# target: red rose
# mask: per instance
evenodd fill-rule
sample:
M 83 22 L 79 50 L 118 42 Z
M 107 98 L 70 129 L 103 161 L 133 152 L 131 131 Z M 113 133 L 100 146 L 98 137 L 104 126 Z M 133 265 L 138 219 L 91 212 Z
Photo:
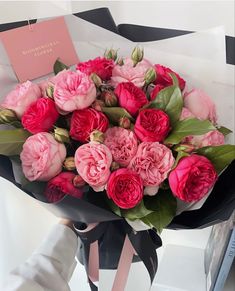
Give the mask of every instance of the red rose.
M 136 87 L 133 83 L 129 82 L 124 82 L 119 84 L 118 85 L 114 92 L 117 96 L 118 97 L 119 105 L 128 111 L 132 116 L 136 116 L 140 108 L 148 102 L 148 101 L 145 94 L 140 88 Z
M 48 98 L 39 98 L 37 101 L 31 104 L 23 115 L 21 120 L 23 127 L 33 134 L 35 134 L 41 132 L 47 132 L 51 129 L 58 118 L 59 114 L 56 108 L 54 101 Z
M 156 64 L 155 66 L 156 74 L 157 72 L 157 77 L 155 81 L 155 84 L 160 84 L 164 86 L 165 87 L 172 85 L 173 83 L 171 76 L 170 77 L 169 73 L 174 73 L 176 76 L 178 80 L 180 89 L 183 90 L 185 86 L 185 80 L 181 78 L 178 74 L 169 68 L 163 66 L 159 64 Z
M 117 170 L 112 173 L 109 179 L 107 189 L 107 193 L 108 197 L 112 199 L 116 205 L 123 209 L 127 209 L 135 207 L 143 198 L 143 184 L 142 180 L 139 175 L 135 172 L 131 170 L 126 168 L 122 168 Z
M 134 127 L 134 131 L 138 138 L 143 142 L 147 141 L 148 142 L 162 142 L 168 134 L 170 130 L 170 120 L 167 114 L 161 110 L 159 109 L 143 109 L 145 110 L 141 110 L 136 120 L 136 122 Z
M 74 173 L 68 172 L 61 172 L 60 174 L 48 181 L 45 192 L 44 194 L 49 202 L 56 202 L 62 199 L 65 195 L 69 195 L 73 196 L 77 198 L 81 198 L 83 194 L 81 190 L 73 186 L 73 180 L 76 175 Z
M 212 187 L 215 183 L 217 179 L 217 174 L 213 165 L 206 157 L 194 154 L 190 156 L 182 158 L 179 162 L 176 168 L 170 173 L 169 178 L 169 184 L 172 191 L 175 196 L 184 201 L 189 202 L 197 201 L 204 197 Z
M 153 89 L 150 94 L 150 99 L 151 101 L 154 100 L 160 91 L 166 87 L 160 84 L 157 84 Z
M 112 75 L 112 71 L 114 66 L 114 61 L 111 59 L 109 59 L 97 57 L 96 59 L 90 60 L 86 62 L 82 62 L 77 64 L 76 69 L 88 75 L 93 74 L 91 73 L 96 73 L 100 78 L 104 80 L 108 80 L 110 79 Z
M 89 138 L 92 131 L 97 130 L 104 132 L 108 129 L 109 122 L 107 118 L 103 113 L 92 108 L 86 108 L 88 109 L 78 110 L 73 112 L 71 120 L 70 133 L 70 135 L 73 139 L 84 143 L 89 141 Z

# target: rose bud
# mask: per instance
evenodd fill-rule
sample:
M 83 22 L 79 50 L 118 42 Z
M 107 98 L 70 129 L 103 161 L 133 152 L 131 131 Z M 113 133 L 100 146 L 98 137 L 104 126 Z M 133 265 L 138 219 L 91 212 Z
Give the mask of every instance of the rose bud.
M 86 186 L 86 183 L 82 178 L 80 175 L 76 175 L 73 179 L 73 185 L 78 188 L 83 187 L 85 184 Z
M 63 128 L 56 127 L 54 130 L 54 136 L 57 141 L 61 143 L 70 143 L 69 133 L 68 130 L 67 130 Z
M 137 63 L 141 62 L 143 59 L 144 53 L 143 49 L 139 48 L 141 47 L 136 46 L 132 52 L 131 57 L 131 58 L 133 62 L 135 67 L 137 64 Z
M 68 171 L 72 171 L 76 169 L 74 157 L 67 157 L 64 162 L 63 164 L 64 168 L 68 170 Z
M 110 168 L 112 172 L 120 168 L 120 166 L 117 162 L 113 161 L 111 165 L 111 168 Z
M 51 202 L 56 202 L 62 199 L 64 196 L 69 195 L 78 198 L 82 198 L 83 193 L 73 185 L 73 180 L 76 175 L 74 173 L 68 172 L 61 172 L 60 174 L 50 180 L 47 184 L 47 186 L 45 192 L 45 197 L 46 195 L 48 201 Z
M 156 74 L 156 70 L 155 72 L 154 68 L 149 68 L 145 74 L 144 81 L 145 79 L 145 84 L 148 85 L 151 83 L 153 83 L 155 80 L 157 75 Z
M 13 110 L 7 109 L 2 109 L 4 110 L 0 110 L 0 124 L 9 123 L 13 122 L 18 120 L 16 116 L 16 115 Z
M 104 137 L 104 133 L 98 130 L 94 130 L 90 135 L 90 141 L 93 142 L 103 143 L 105 138 Z
M 99 111 L 103 112 L 102 111 L 102 107 L 105 107 L 105 104 L 103 100 L 99 100 L 97 99 L 92 103 L 91 107 L 96 110 Z
M 46 94 L 48 97 L 53 99 L 54 87 L 50 85 L 50 87 L 49 85 L 46 89 Z
M 126 117 L 121 117 L 119 120 L 119 126 L 123 128 L 128 129 L 131 127 L 131 121 Z
M 104 57 L 107 59 L 111 59 L 115 61 L 117 58 L 117 50 L 111 49 L 107 50 L 106 50 L 104 54 Z
M 117 61 L 117 65 L 122 66 L 124 65 L 124 61 L 123 58 L 119 58 Z
M 102 100 L 104 100 L 106 106 L 109 107 L 113 107 L 117 106 L 117 98 L 115 94 L 111 91 L 103 91 L 101 95 Z
M 92 73 L 90 76 L 90 77 L 98 89 L 102 84 L 102 81 L 100 77 L 95 73 Z

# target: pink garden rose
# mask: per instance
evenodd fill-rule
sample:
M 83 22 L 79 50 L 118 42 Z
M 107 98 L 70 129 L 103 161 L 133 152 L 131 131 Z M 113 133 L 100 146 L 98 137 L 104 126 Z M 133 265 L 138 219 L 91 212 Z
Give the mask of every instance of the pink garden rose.
M 75 72 L 69 71 L 62 71 L 56 79 L 55 83 L 53 96 L 56 104 L 61 112 L 65 114 L 76 110 L 83 109 L 88 107 L 95 101 L 96 97 L 96 88 L 93 82 L 86 74 L 79 71 Z
M 111 84 L 115 87 L 120 83 L 127 82 L 131 82 L 138 87 L 142 87 L 143 86 L 145 82 L 144 78 L 147 70 L 152 67 L 152 65 L 148 60 L 144 59 L 140 62 L 134 67 L 133 62 L 130 58 L 127 58 L 123 60 L 124 64 L 122 65 L 116 64 L 113 69 L 112 74 L 111 80 Z
M 214 103 L 210 97 L 200 89 L 194 89 L 189 92 L 185 94 L 184 95 L 184 107 L 185 107 L 197 118 L 203 120 L 209 119 L 212 123 L 216 123 L 217 119 L 216 112 L 216 108 Z
M 81 189 L 76 188 L 73 184 L 73 180 L 76 176 L 74 173 L 70 172 L 61 172 L 60 174 L 48 181 L 46 188 L 45 193 L 44 193 L 47 198 L 48 201 L 53 203 L 58 201 L 62 199 L 65 195 L 68 195 L 73 196 L 77 198 L 82 198 L 83 193 Z
M 122 107 L 128 111 L 132 116 L 136 116 L 138 113 L 139 109 L 143 106 L 148 102 L 147 98 L 145 94 L 140 88 L 136 87 L 133 83 L 129 82 L 125 82 L 123 83 L 119 83 L 114 92 L 116 95 L 119 102 L 120 107 Z
M 180 117 L 180 121 L 183 120 L 191 118 L 195 118 L 195 117 L 190 111 L 190 110 L 185 107 L 183 107 L 181 113 Z
M 114 61 L 111 59 L 109 59 L 98 57 L 96 59 L 90 60 L 86 62 L 81 62 L 77 64 L 76 69 L 88 75 L 88 76 L 92 74 L 93 73 L 97 74 L 101 79 L 106 81 L 110 79 L 112 75 L 112 71 L 114 66 Z
M 195 136 L 194 136 L 189 140 L 190 144 L 194 145 L 196 147 L 194 148 L 199 148 L 207 146 L 216 146 L 223 145 L 225 142 L 224 135 L 220 132 L 217 130 L 213 130 L 203 135 Z
M 29 106 L 31 104 L 41 97 L 41 91 L 38 85 L 33 83 L 29 81 L 24 82 L 24 83 L 17 85 L 15 89 L 8 94 L 0 105 L 1 106 L 5 108 L 13 110 L 16 114 L 19 119 L 21 118 L 23 114 Z
M 170 77 L 169 73 L 174 73 L 178 80 L 180 89 L 183 90 L 185 86 L 185 80 L 180 77 L 177 73 L 172 70 L 171 69 L 159 64 L 156 64 L 155 67 L 156 72 L 157 76 L 156 81 L 155 79 L 155 84 L 160 84 L 164 86 L 165 87 L 172 85 L 173 83 L 171 76 Z
M 213 165 L 206 157 L 194 154 L 193 155 L 185 157 L 181 159 L 176 167 L 171 172 L 169 176 L 169 184 L 172 191 L 175 196 L 184 201 L 189 202 L 197 201 L 201 199 L 206 195 L 216 182 L 218 176 Z
M 107 194 L 110 199 L 112 199 L 115 204 L 119 207 L 123 209 L 129 209 L 134 207 L 142 201 L 143 197 L 143 184 L 142 180 L 138 174 L 130 169 L 124 168 L 116 170 L 112 173 L 109 179 L 107 187 Z
M 42 181 L 47 181 L 59 174 L 61 171 L 63 162 L 66 156 L 66 149 L 64 144 L 59 143 L 55 140 L 51 134 L 45 132 L 41 132 L 29 137 L 25 142 L 23 146 L 23 149 L 20 155 L 20 158 L 22 162 L 22 166 L 23 172 L 25 176 L 29 181 L 33 181 L 37 180 Z
M 137 149 L 138 143 L 137 138 L 133 132 L 129 130 L 119 127 L 112 127 L 107 130 L 105 134 L 105 142 L 104 140 L 105 145 L 109 148 L 113 156 L 113 160 L 123 167 L 127 167 L 130 161 L 135 155 L 137 151 Z
M 174 163 L 174 158 L 172 154 L 172 151 L 165 146 L 157 142 L 142 142 L 138 147 L 137 153 L 134 158 L 130 161 L 129 168 L 130 168 L 139 174 L 143 181 L 144 186 L 159 186 L 167 177 Z
M 168 134 L 170 130 L 170 120 L 167 114 L 163 111 L 162 110 L 153 108 L 154 109 L 145 109 L 141 110 L 136 120 L 135 126 L 134 127 L 134 131 L 137 136 L 140 140 L 141 141 L 161 142 L 165 139 Z
M 112 155 L 109 149 L 105 145 L 93 142 L 82 145 L 78 148 L 75 153 L 75 163 L 78 174 L 82 177 L 82 179 L 88 183 L 96 192 L 103 191 L 110 175 L 110 168 L 112 161 Z

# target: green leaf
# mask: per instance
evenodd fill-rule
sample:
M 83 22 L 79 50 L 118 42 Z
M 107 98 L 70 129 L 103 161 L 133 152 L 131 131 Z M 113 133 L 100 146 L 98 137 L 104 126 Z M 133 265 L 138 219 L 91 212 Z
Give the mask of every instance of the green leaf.
M 68 69 L 69 67 L 63 63 L 62 63 L 58 58 L 54 64 L 53 69 L 56 76 L 59 72 L 65 70 L 63 69 Z
M 161 90 L 153 101 L 148 104 L 145 108 L 157 108 L 162 110 L 167 113 L 167 115 L 170 117 L 171 123 L 173 126 L 175 123 L 179 118 L 182 110 L 183 104 L 183 100 L 180 88 L 174 85 L 165 88 Z
M 173 83 L 173 85 L 177 86 L 178 87 L 179 87 L 179 83 L 178 79 L 174 73 L 168 73 L 172 79 Z
M 170 190 L 166 191 L 167 190 L 162 190 L 160 189 L 156 195 L 151 197 L 146 197 L 145 204 L 146 208 L 152 210 L 153 212 L 141 219 L 144 223 L 153 227 L 156 228 L 159 233 L 170 223 L 175 216 L 176 214 L 176 210 L 177 206 L 176 199 L 172 194 Z
M 190 119 L 187 119 L 180 121 L 177 122 L 174 127 L 169 136 L 165 139 L 165 143 L 173 144 L 177 144 L 178 143 L 185 137 L 191 135 L 201 135 L 216 129 L 213 125 L 212 123 L 207 120 L 202 121 L 194 118 Z
M 206 157 L 212 162 L 218 174 L 235 159 L 235 145 L 222 145 L 218 146 L 210 146 L 201 148 L 197 150 L 197 153 Z
M 15 129 L 11 130 L 4 130 L 0 131 L 0 154 L 8 156 L 18 155 L 21 153 L 23 144 L 30 135 L 31 134 L 27 131 L 23 129 Z
M 120 118 L 125 117 L 129 118 L 132 121 L 134 121 L 133 117 L 123 108 L 119 107 L 102 107 L 102 110 L 112 123 L 117 124 L 118 124 Z
M 130 220 L 140 219 L 141 218 L 151 213 L 152 211 L 147 209 L 142 201 L 136 206 L 134 208 L 128 209 L 122 209 L 117 206 L 111 199 L 108 199 L 108 203 L 110 207 L 114 213 L 121 217 L 124 217 Z
M 220 127 L 216 129 L 223 134 L 225 136 L 233 132 L 229 129 L 223 126 Z

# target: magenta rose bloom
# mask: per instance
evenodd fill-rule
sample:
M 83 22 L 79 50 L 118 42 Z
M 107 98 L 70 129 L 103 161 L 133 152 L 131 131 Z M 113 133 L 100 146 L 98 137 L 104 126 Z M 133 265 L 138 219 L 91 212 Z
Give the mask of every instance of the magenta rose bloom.
M 118 99 L 120 107 L 122 107 L 128 111 L 132 116 L 136 116 L 138 113 L 139 109 L 145 105 L 148 101 L 145 94 L 140 88 L 136 87 L 133 83 L 129 82 L 125 82 L 127 83 L 120 83 L 116 88 L 114 92 L 116 95 Z
M 75 72 L 71 71 L 67 71 L 65 70 L 58 74 L 55 80 L 54 86 L 54 90 L 53 94 L 55 102 L 61 114 L 66 114 L 73 111 L 86 108 L 90 106 L 94 102 L 96 98 L 96 88 L 92 80 L 86 74 L 79 71 Z
M 105 145 L 91 142 L 83 145 L 78 148 L 75 153 L 75 163 L 78 174 L 82 177 L 82 179 L 88 183 L 96 192 L 103 191 L 106 185 L 111 172 L 110 173 L 110 168 L 112 161 L 112 155 L 109 149 Z
M 155 84 L 160 84 L 164 86 L 165 87 L 172 85 L 173 83 L 171 76 L 170 77 L 169 73 L 174 73 L 178 80 L 180 89 L 183 90 L 185 87 L 185 80 L 181 78 L 178 74 L 169 68 L 162 66 L 164 65 L 156 64 L 155 67 L 156 72 L 157 76 L 156 81 L 155 79 Z
M 53 178 L 49 181 L 48 182 L 44 193 L 46 197 L 49 202 L 56 202 L 60 200 L 66 195 L 74 196 L 74 197 L 78 198 L 82 198 L 83 193 L 82 193 L 81 189 L 76 188 L 73 184 L 73 180 L 76 175 L 74 173 L 68 172 L 61 172 L 60 174 Z
M 194 154 L 187 157 L 182 158 L 179 162 L 175 169 L 170 173 L 169 178 L 169 184 L 172 191 L 175 196 L 184 201 L 189 202 L 197 201 L 203 198 L 208 192 L 212 188 L 216 181 L 218 176 L 213 165 L 206 157 Z
M 117 170 L 112 173 L 109 179 L 107 189 L 107 194 L 109 198 L 113 200 L 116 205 L 123 209 L 129 209 L 134 207 L 142 201 L 143 197 L 143 184 L 142 180 L 138 174 L 130 169 L 123 168 Z
M 135 66 L 133 66 L 133 61 L 129 58 L 125 58 L 123 61 L 123 65 L 116 64 L 114 67 L 112 72 L 111 83 L 114 87 L 118 86 L 119 83 L 127 82 L 131 82 L 132 83 L 139 88 L 144 86 L 145 80 L 145 75 L 148 69 L 152 67 L 152 65 L 148 60 L 144 59 Z
M 51 129 L 58 118 L 59 114 L 56 108 L 54 101 L 48 98 L 39 98 L 37 101 L 31 104 L 23 115 L 22 118 L 22 124 L 25 129 L 34 134 L 41 132 L 47 132 Z
M 212 123 L 216 123 L 217 119 L 216 108 L 214 103 L 210 96 L 209 97 L 206 93 L 199 89 L 194 89 L 189 92 L 185 94 L 184 95 L 184 107 L 185 107 L 197 118 L 201 120 L 205 120 L 209 119 Z
M 103 113 L 92 108 L 87 108 L 89 109 L 86 109 L 74 111 L 71 119 L 70 132 L 70 136 L 75 140 L 82 142 L 82 143 L 89 142 L 89 138 L 92 131 L 97 130 L 104 132 L 106 131 L 109 125 L 109 122 L 107 118 Z
M 135 155 L 137 151 L 137 149 L 138 143 L 137 138 L 133 132 L 129 130 L 119 127 L 112 127 L 107 130 L 105 134 L 105 142 L 104 140 L 105 145 L 109 148 L 113 156 L 114 161 L 118 163 L 119 165 L 123 167 L 127 167 L 130 161 Z
M 138 147 L 137 153 L 134 158 L 130 161 L 129 168 L 130 168 L 140 175 L 143 181 L 144 186 L 158 186 L 167 178 L 168 174 L 172 167 L 174 163 L 174 158 L 170 149 L 163 145 L 156 142 L 142 142 Z
M 37 180 L 42 181 L 47 181 L 60 173 L 62 169 L 62 164 L 66 157 L 66 149 L 64 144 L 59 143 L 54 139 L 52 135 L 46 132 L 41 132 L 29 137 L 25 142 L 23 146 L 23 149 L 20 155 L 20 160 L 21 158 L 23 172 L 25 176 L 29 181 L 33 181 Z
M 18 118 L 21 118 L 23 114 L 31 104 L 41 97 L 41 91 L 38 85 L 33 83 L 29 81 L 28 81 L 21 84 L 17 85 L 15 89 L 8 94 L 0 105 L 1 106 L 5 108 L 13 110 L 16 114 Z
M 97 74 L 101 79 L 106 81 L 110 79 L 112 75 L 112 71 L 114 66 L 114 61 L 111 59 L 109 59 L 98 57 L 96 59 L 90 60 L 86 62 L 82 62 L 77 64 L 76 69 L 88 75 L 88 76 L 92 74 L 93 73 Z
M 159 109 L 143 109 L 145 110 L 141 110 L 136 120 L 135 126 L 134 127 L 134 131 L 137 136 L 142 142 L 146 141 L 151 142 L 161 142 L 165 139 L 168 134 L 170 130 L 170 120 L 167 114 L 161 110 Z
M 161 90 L 165 88 L 166 87 L 160 84 L 157 84 L 153 89 L 150 94 L 150 100 L 153 101 Z

